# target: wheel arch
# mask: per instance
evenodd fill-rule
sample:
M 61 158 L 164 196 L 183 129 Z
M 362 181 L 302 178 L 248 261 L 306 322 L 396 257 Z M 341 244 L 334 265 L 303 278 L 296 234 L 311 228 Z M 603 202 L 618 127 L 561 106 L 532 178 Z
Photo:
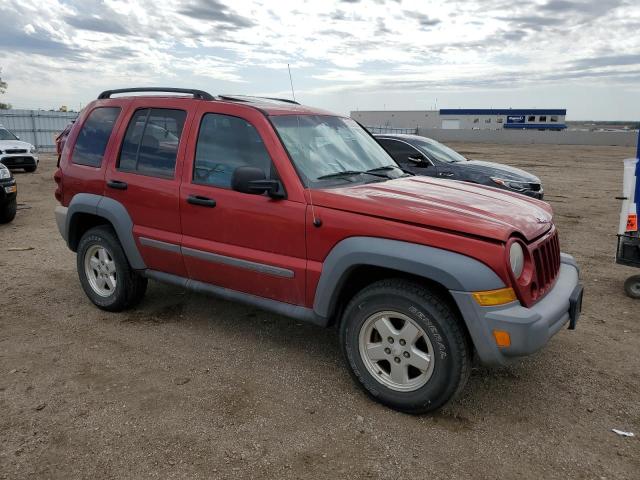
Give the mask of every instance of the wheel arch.
M 146 266 L 138 249 L 133 234 L 133 223 L 124 205 L 110 198 L 98 195 L 81 193 L 74 196 L 68 208 L 65 228 L 67 243 L 70 249 L 75 252 L 82 235 L 91 228 L 101 225 L 108 225 L 113 228 L 132 268 L 138 270 L 146 269 Z
M 313 307 L 316 314 L 326 319 L 330 325 L 340 316 L 340 309 L 349 298 L 366 285 L 378 280 L 391 277 L 409 279 L 428 286 L 456 305 L 449 291 L 472 291 L 498 289 L 505 286 L 503 282 L 493 270 L 483 263 L 471 257 L 442 249 L 400 241 L 369 237 L 351 237 L 340 242 L 333 248 L 325 260 L 321 276 L 317 286 Z

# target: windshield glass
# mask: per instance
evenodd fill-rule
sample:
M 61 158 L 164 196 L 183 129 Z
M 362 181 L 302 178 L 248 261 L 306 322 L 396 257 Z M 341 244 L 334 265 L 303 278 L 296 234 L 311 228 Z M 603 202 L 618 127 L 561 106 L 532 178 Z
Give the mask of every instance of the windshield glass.
M 270 117 L 279 134 L 305 186 L 318 186 L 323 187 L 345 183 L 382 181 L 386 178 L 396 178 L 404 175 L 395 162 L 377 142 L 352 119 L 332 116 L 316 115 L 286 115 Z M 351 175 L 339 175 L 341 172 L 351 172 Z M 358 173 L 368 171 L 376 172 L 369 174 Z M 381 171 L 379 167 L 390 167 Z
M 421 139 L 419 140 L 412 141 L 412 144 L 422 150 L 428 157 L 447 163 L 454 163 L 467 161 L 466 158 L 452 149 L 434 140 Z
M 17 140 L 17 137 L 13 134 L 7 130 L 3 128 L 0 128 L 0 140 Z

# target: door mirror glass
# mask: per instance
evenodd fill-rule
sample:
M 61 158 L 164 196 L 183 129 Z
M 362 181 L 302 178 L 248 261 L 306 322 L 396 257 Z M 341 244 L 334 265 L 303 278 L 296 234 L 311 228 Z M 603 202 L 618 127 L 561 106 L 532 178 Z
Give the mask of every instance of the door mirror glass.
M 260 168 L 247 166 L 244 166 L 235 168 L 231 180 L 231 188 L 236 191 L 249 194 L 261 195 L 265 193 L 274 198 L 285 198 L 284 190 L 281 184 L 278 180 L 268 180 L 264 171 Z

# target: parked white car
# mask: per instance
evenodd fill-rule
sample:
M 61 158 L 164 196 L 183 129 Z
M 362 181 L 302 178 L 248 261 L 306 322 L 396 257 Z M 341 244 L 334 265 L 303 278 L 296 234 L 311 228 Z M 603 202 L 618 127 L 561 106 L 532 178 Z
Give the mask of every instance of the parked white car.
M 37 168 L 39 160 L 35 146 L 27 142 L 22 141 L 14 134 L 0 124 L 0 163 L 11 169 L 18 168 L 22 168 L 27 172 L 34 172 Z

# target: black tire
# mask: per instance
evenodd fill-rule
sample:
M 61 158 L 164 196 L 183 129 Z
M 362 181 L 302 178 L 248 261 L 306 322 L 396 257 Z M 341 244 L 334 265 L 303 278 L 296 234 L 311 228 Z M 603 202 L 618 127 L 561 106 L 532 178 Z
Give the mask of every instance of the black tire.
M 400 279 L 390 279 L 377 282 L 365 288 L 353 297 L 344 311 L 340 328 L 340 339 L 342 348 L 353 377 L 372 398 L 392 408 L 406 413 L 417 414 L 437 410 L 458 396 L 464 388 L 471 372 L 472 356 L 471 343 L 458 315 L 449 303 L 420 284 Z M 379 312 L 390 310 L 403 314 L 417 324 L 429 338 L 434 350 L 432 356 L 434 363 L 432 372 L 425 384 L 412 391 L 400 392 L 388 387 L 375 378 L 366 366 L 360 353 L 359 344 L 360 332 L 369 317 Z
M 17 210 L 17 198 L 14 197 L 13 199 L 7 202 L 0 206 L 0 224 L 4 224 L 10 222 L 15 218 Z
M 80 281 L 84 292 L 95 305 L 104 310 L 115 312 L 124 310 L 132 307 L 141 301 L 146 292 L 147 284 L 147 278 L 143 277 L 134 271 L 130 266 L 115 232 L 110 226 L 98 226 L 87 231 L 80 240 L 77 251 L 77 268 Z M 105 248 L 109 253 L 115 263 L 116 275 L 115 287 L 110 295 L 105 297 L 96 292 L 92 286 L 85 270 L 85 257 L 89 249 L 96 245 Z
M 634 299 L 640 299 L 640 275 L 635 275 L 630 277 L 625 281 L 624 285 L 625 293 L 630 297 Z
M 28 173 L 32 173 L 36 171 L 37 167 L 37 165 L 33 166 L 24 167 L 24 171 Z

